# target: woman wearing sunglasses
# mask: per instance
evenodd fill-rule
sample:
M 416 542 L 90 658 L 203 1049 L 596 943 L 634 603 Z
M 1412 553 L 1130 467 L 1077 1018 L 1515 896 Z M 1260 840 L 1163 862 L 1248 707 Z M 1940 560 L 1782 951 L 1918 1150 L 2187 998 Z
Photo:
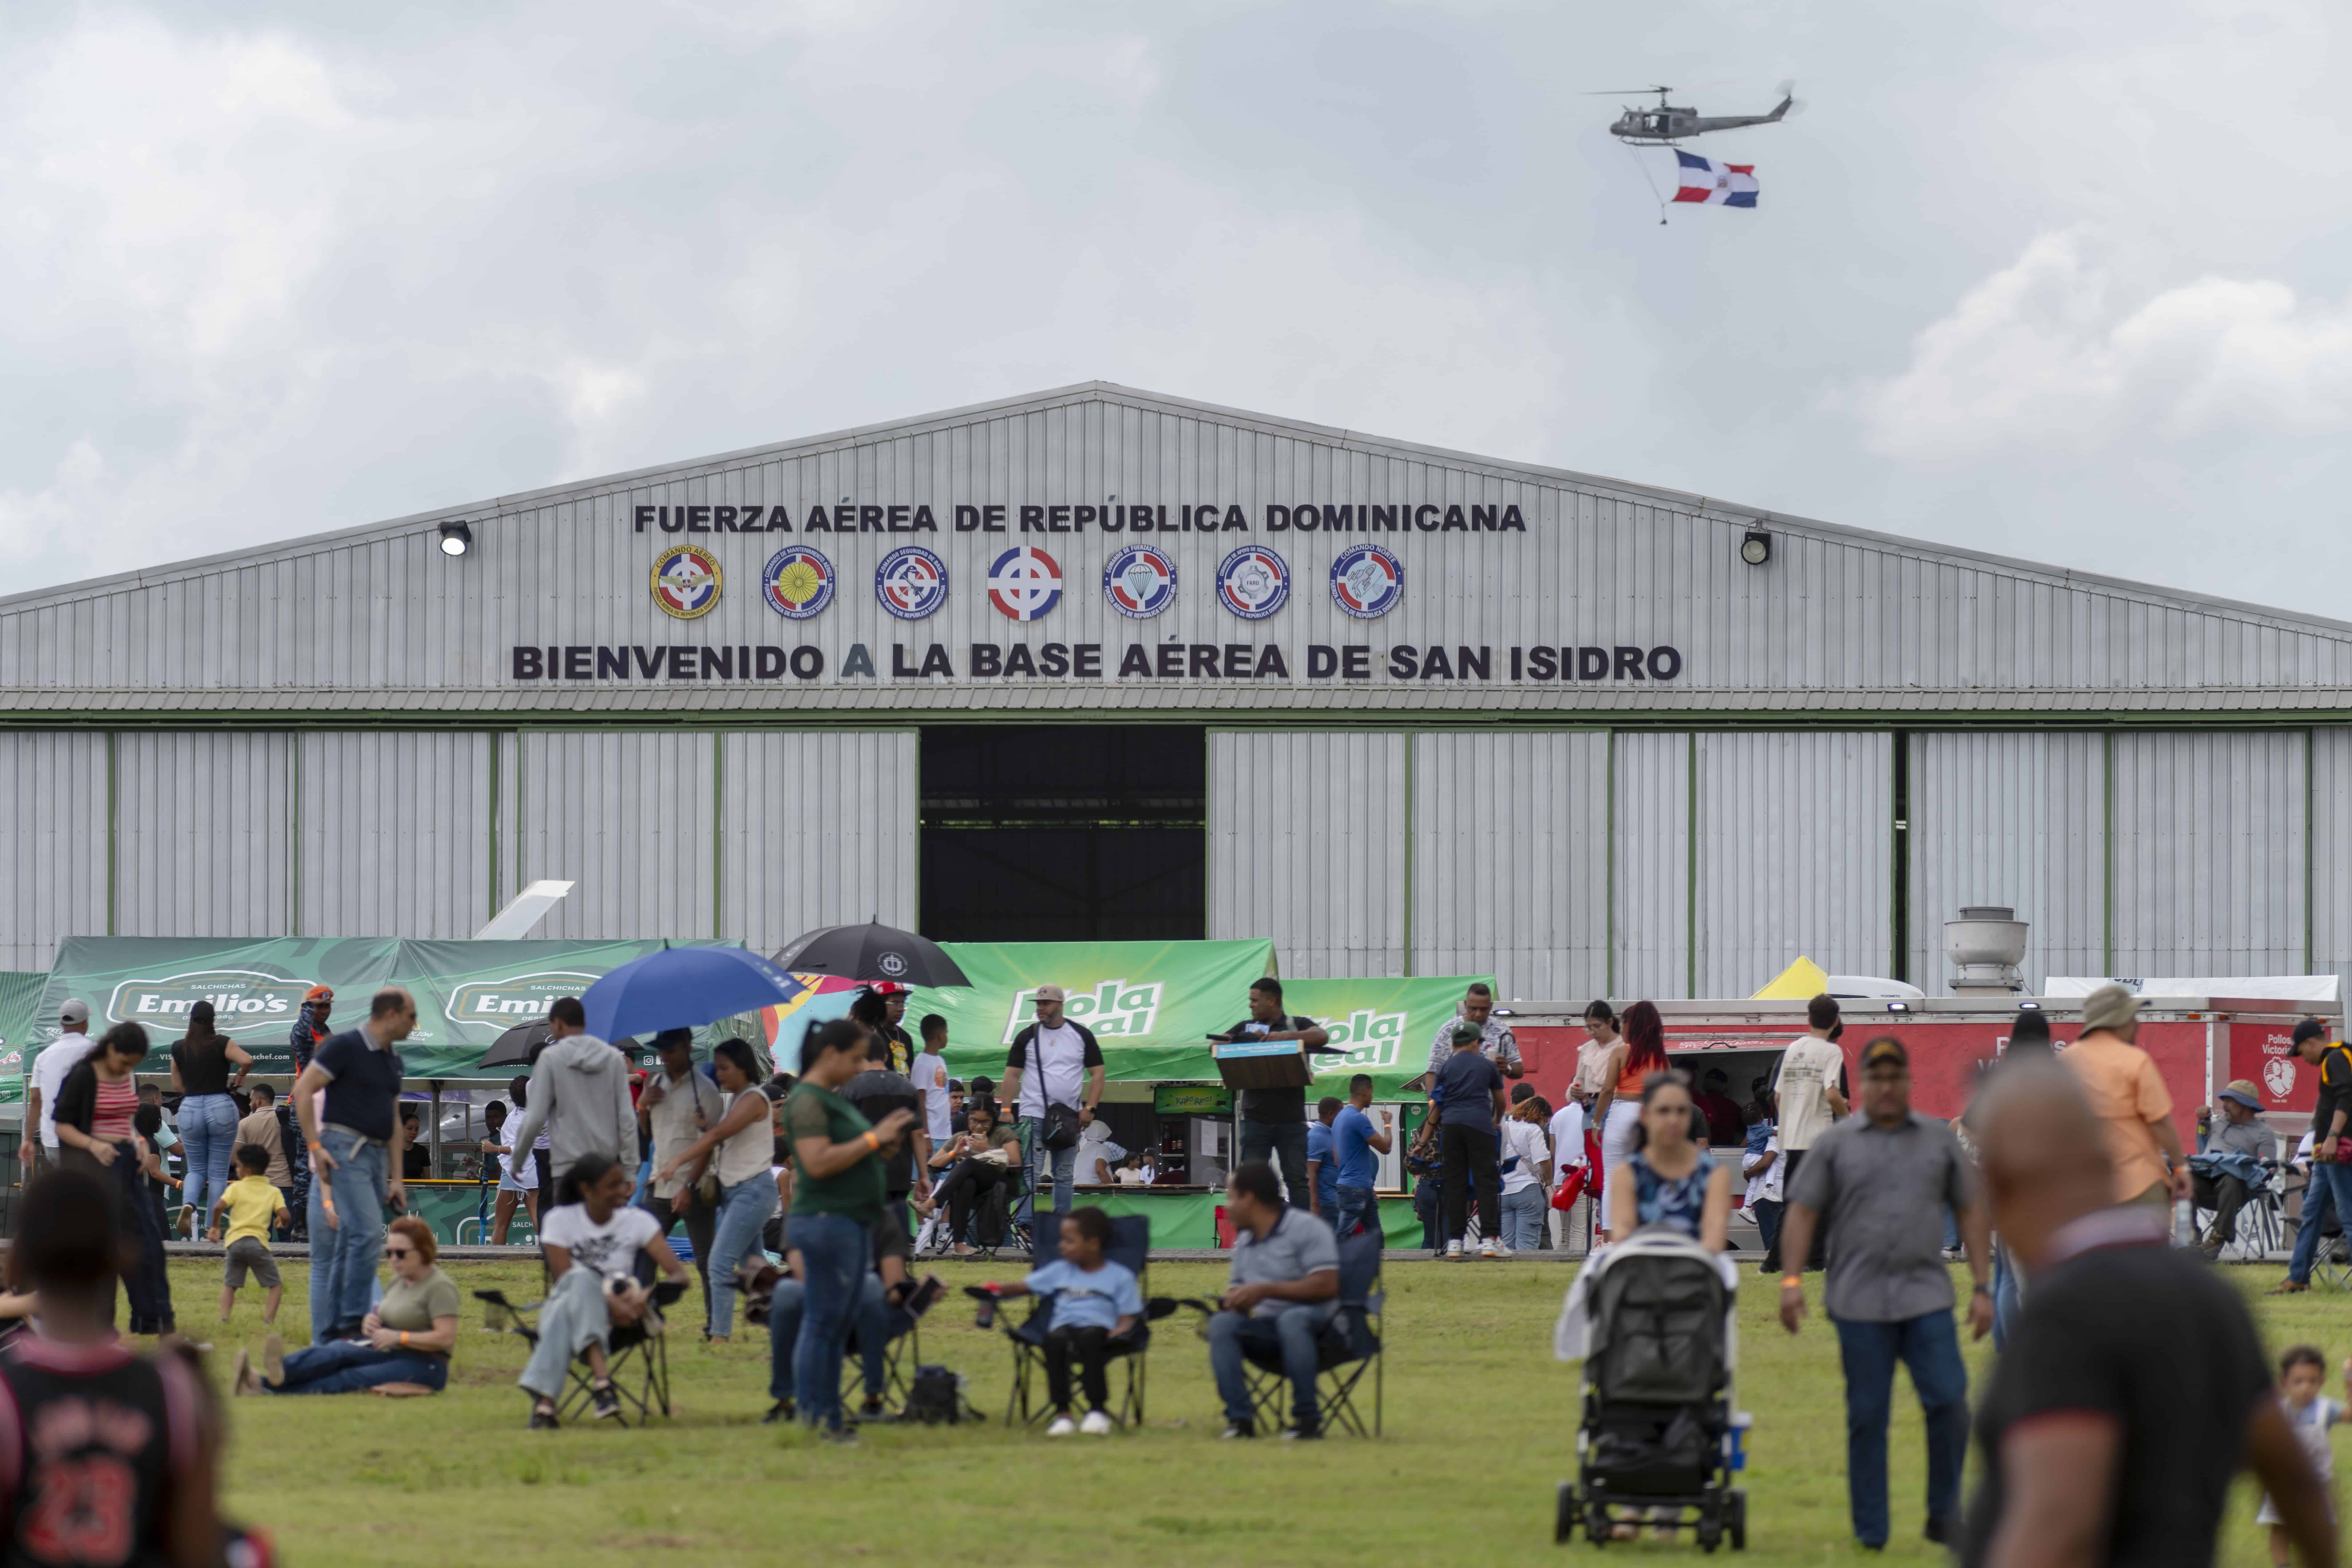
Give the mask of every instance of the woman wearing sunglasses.
M 388 1226 L 384 1249 L 394 1276 L 375 1309 L 362 1322 L 365 1342 L 339 1341 L 283 1353 L 282 1342 L 274 1332 L 266 1342 L 264 1369 L 257 1378 L 243 1351 L 238 1352 L 233 1385 L 235 1393 L 331 1394 L 372 1390 L 431 1393 L 446 1386 L 449 1357 L 457 1340 L 459 1298 L 456 1285 L 435 1264 L 437 1247 L 429 1226 L 421 1218 L 404 1215 Z

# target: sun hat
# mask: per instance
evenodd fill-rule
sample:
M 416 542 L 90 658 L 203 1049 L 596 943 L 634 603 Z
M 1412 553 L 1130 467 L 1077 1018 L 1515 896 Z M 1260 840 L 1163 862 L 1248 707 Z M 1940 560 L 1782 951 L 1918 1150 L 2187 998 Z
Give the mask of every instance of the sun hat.
M 2251 1079 L 2231 1080 L 2218 1098 L 2235 1101 L 2258 1113 L 2262 1109 L 2258 1088 Z
M 2138 999 L 2124 986 L 2110 984 L 2096 988 L 2084 998 L 2082 1010 L 2082 1027 L 2085 1032 L 2099 1029 L 2114 1030 L 2128 1027 L 2135 1022 L 2138 1007 Z

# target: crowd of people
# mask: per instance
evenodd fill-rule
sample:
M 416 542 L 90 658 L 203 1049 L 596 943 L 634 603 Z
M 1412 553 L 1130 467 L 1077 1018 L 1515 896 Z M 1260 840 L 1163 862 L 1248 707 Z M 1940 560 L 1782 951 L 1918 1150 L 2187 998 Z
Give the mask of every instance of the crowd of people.
M 1865 1042 L 1849 1075 L 1837 1002 L 1815 997 L 1801 1035 L 1741 1107 L 1719 1067 L 1696 1081 L 1672 1066 L 1655 1006 L 1591 1005 L 1577 1067 L 1557 1110 L 1537 1089 L 1483 985 L 1433 1042 L 1426 1121 L 1404 1155 L 1439 1258 L 1497 1257 L 1538 1247 L 1582 1204 L 1597 1247 L 1660 1228 L 1725 1252 L 1736 1194 L 1757 1221 L 1788 1331 L 1802 1331 L 1815 1265 L 1843 1368 L 1851 1529 L 1865 1548 L 1889 1541 L 1886 1446 L 1895 1366 L 1908 1371 L 1927 1438 L 1927 1539 L 1966 1547 L 1969 1561 L 2024 1562 L 2049 1542 L 2209 1539 L 2229 1473 L 2248 1463 L 2270 1489 L 2263 1515 L 2279 1563 L 2332 1528 L 2309 1475 L 2345 1405 L 2325 1396 L 2326 1357 L 2298 1345 L 2272 1377 L 2243 1308 L 2168 1238 L 2173 1203 L 2193 1197 L 2214 1215 L 2199 1247 L 2214 1255 L 2275 1163 L 2254 1085 L 2231 1084 L 2184 1149 L 2161 1077 L 2136 1043 L 2137 1001 L 2116 986 L 2084 999 L 2079 1039 L 2058 1054 L 2038 1013 L 2021 1014 L 2005 1058 L 1964 1119 L 1948 1125 L 1913 1110 L 1908 1047 L 1892 1036 Z M 1007 1225 L 1045 1226 L 1059 1258 L 985 1290 L 995 1300 L 1050 1297 L 1055 1312 L 1043 1344 L 1053 1436 L 1111 1430 L 1107 1369 L 1144 1321 L 1139 1281 L 1110 1254 L 1111 1221 L 1072 1193 L 1134 1168 L 1103 1135 L 1101 1047 L 1045 985 L 996 1083 L 946 1075 L 944 1019 L 924 1018 L 920 1048 L 900 1026 L 904 994 L 875 987 L 803 1040 L 793 1071 L 766 1071 L 746 1041 L 724 1040 L 700 1063 L 683 1028 L 656 1037 L 658 1069 L 638 1080 L 570 998 L 551 1006 L 547 1039 L 482 1146 L 498 1163 L 501 1224 L 520 1205 L 537 1226 L 549 1285 L 520 1384 L 533 1428 L 555 1426 L 575 1362 L 583 1364 L 590 1419 L 619 1414 L 609 1347 L 690 1278 L 667 1240 L 685 1223 L 709 1341 L 730 1339 L 740 1309 L 768 1330 L 770 1421 L 795 1419 L 840 1443 L 885 1412 L 884 1351 L 925 1301 L 909 1272 L 919 1226 L 951 1252 L 1003 1242 Z M 225 1251 L 217 1332 L 226 1336 L 247 1284 L 261 1291 L 262 1355 L 236 1352 L 235 1394 L 437 1393 L 457 1347 L 460 1301 L 426 1223 L 401 1212 L 416 1126 L 398 1100 L 414 999 L 387 987 L 355 1027 L 328 1032 L 331 994 L 305 1001 L 294 1086 L 282 1107 L 201 1005 L 170 1050 L 185 1215 Z M 38 1342 L 111 1331 L 120 1280 L 131 1331 L 181 1342 L 163 1264 L 173 1131 L 135 1081 L 151 1045 L 136 1024 L 90 1038 L 78 1001 L 30 1074 L 27 1207 L 10 1261 L 12 1289 L 40 1294 Z M 1257 1436 L 1247 1365 L 1284 1369 L 1292 1439 L 1321 1435 L 1318 1373 L 1337 1297 L 1339 1241 L 1377 1226 L 1377 1168 L 1398 1137 L 1366 1074 L 1307 1114 L 1304 1090 L 1249 1090 L 1239 1107 L 1242 1159 L 1225 1180 L 1232 1273 L 1203 1329 L 1229 1438 Z M 2321 1073 L 2305 1240 L 2352 1171 L 2352 1053 L 2313 1023 L 2294 1042 Z M 276 1328 L 282 1287 L 272 1237 L 310 1237 L 310 1343 L 289 1352 Z M 2001 1347 L 1976 1417 L 1987 1479 L 1965 1526 L 1959 1489 L 1970 1425 L 1962 1331 Z M 1271 978 L 1255 983 L 1238 1035 L 1323 1043 Z M 84 1216 L 103 1210 L 104 1269 L 59 1238 L 56 1215 Z M 2200 1457 L 2159 1436 L 2189 1411 L 2200 1434 L 2242 1432 Z M 9 1352 L 0 1371 L 21 1398 L 41 1360 Z M 859 1407 L 844 1406 L 841 1369 L 853 1350 L 863 1363 Z M 2284 1292 L 2305 1288 L 2310 1251 L 2300 1240 Z M 1956 1255 L 1971 1280 L 1965 1302 L 1951 1283 Z

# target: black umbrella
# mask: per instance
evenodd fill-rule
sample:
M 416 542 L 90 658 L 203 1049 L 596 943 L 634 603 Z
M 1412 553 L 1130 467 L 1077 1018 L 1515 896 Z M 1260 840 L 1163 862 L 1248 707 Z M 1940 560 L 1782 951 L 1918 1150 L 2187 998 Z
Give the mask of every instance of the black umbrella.
M 889 982 L 916 986 L 968 986 L 971 984 L 958 964 L 937 944 L 915 933 L 875 923 L 819 929 L 798 937 L 773 955 L 773 963 L 793 973 L 827 974 L 867 982 Z
M 533 1051 L 547 1041 L 550 1026 L 544 1018 L 507 1030 L 496 1040 L 478 1064 L 478 1070 L 504 1066 L 527 1066 L 530 1061 Z M 633 1054 L 639 1049 L 639 1044 L 634 1037 L 611 1042 L 625 1054 Z

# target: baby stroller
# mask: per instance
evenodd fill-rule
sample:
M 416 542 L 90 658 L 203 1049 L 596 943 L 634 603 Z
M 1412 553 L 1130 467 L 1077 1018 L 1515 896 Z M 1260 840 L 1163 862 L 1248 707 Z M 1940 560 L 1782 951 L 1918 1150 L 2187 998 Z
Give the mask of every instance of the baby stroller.
M 1743 1464 L 1744 1417 L 1735 1422 L 1736 1337 L 1731 1296 L 1718 1255 L 1677 1232 L 1646 1228 L 1599 1255 L 1582 1271 L 1563 1318 L 1560 1352 L 1573 1355 L 1571 1321 L 1581 1304 L 1588 1324 L 1583 1341 L 1582 1401 L 1578 1439 L 1579 1478 L 1559 1486 L 1555 1541 L 1569 1542 L 1580 1521 L 1591 1544 L 1603 1545 L 1625 1526 L 1671 1530 L 1691 1527 L 1700 1549 L 1712 1553 L 1727 1536 L 1735 1551 L 1746 1546 L 1745 1493 L 1730 1484 Z

